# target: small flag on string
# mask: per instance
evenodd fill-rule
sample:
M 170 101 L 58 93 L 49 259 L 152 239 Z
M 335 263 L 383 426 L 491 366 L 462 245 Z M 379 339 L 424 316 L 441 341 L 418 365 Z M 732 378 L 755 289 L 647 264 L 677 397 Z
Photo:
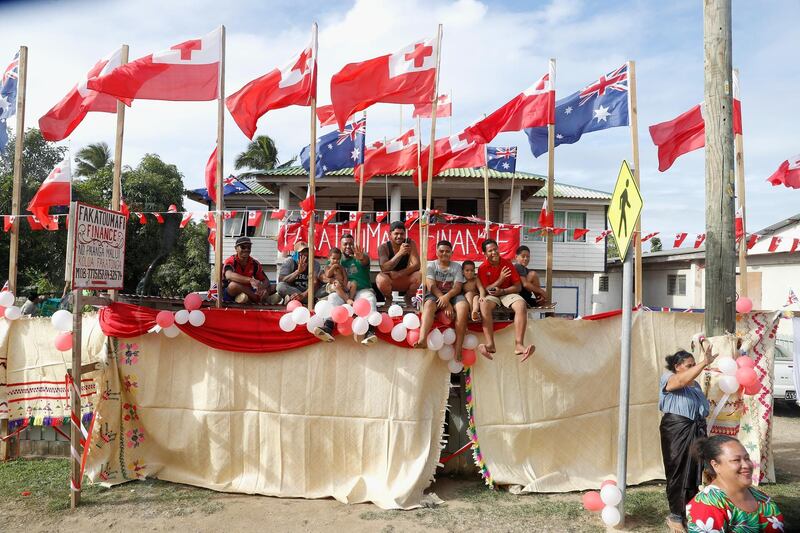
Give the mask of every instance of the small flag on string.
M 146 217 L 144 213 L 136 212 L 134 212 L 135 216 L 138 217 L 138 218 L 140 225 L 145 225 L 147 222 Z
M 159 213 L 155 213 L 155 212 L 151 214 L 153 214 L 159 224 L 163 224 L 164 223 L 164 219 L 162 215 Z
M 183 214 L 183 216 L 180 224 L 180 228 L 185 228 L 192 219 L 193 217 L 193 213 L 189 212 Z
M 4 232 L 8 232 L 12 227 L 15 219 L 15 215 L 7 215 L 3 217 L 4 221 Z
M 248 211 L 248 227 L 258 227 L 260 223 L 263 216 L 263 211 Z
M 681 247 L 688 235 L 689 234 L 685 232 L 681 232 L 676 234 L 675 239 L 673 245 L 674 248 L 678 248 Z
M 355 212 L 349 212 L 349 226 L 351 231 L 356 231 L 358 223 L 361 219 L 363 213 L 357 211 Z
M 758 240 L 760 236 L 756 234 L 751 234 L 747 242 L 747 249 L 750 250 L 754 247 Z
M 787 300 L 786 306 L 789 306 L 793 304 L 800 303 L 800 300 L 795 292 L 791 289 L 789 289 L 789 294 Z
M 383 222 L 386 218 L 388 213 L 387 211 L 377 211 L 376 214 L 375 220 L 378 224 L 379 223 Z
M 124 199 L 120 199 L 120 211 L 127 219 L 130 215 L 130 210 Z
M 273 210 L 270 216 L 271 219 L 276 220 L 282 220 L 286 215 L 286 209 L 280 209 L 276 210 Z
M 540 213 L 538 221 L 539 226 L 546 228 L 552 228 L 554 224 L 554 214 L 550 211 L 548 207 L 548 203 L 547 199 L 545 199 L 542 207 Z
M 741 207 L 736 209 L 735 220 L 735 237 L 736 241 L 740 240 L 744 234 L 744 223 L 743 212 Z
M 213 229 L 216 227 L 216 223 L 214 213 L 209 211 L 210 212 L 206 212 L 203 216 L 203 220 L 206 224 L 209 229 Z
M 406 218 L 405 223 L 404 223 L 407 228 L 413 225 L 419 218 L 419 211 L 411 210 L 413 211 L 406 211 Z
M 325 226 L 336 216 L 337 212 L 336 210 L 326 210 L 324 214 L 324 218 L 321 226 Z
M 589 231 L 589 229 L 583 228 L 575 228 L 573 231 L 573 240 L 576 241 L 580 241 Z
M 793 238 L 793 240 L 791 248 L 789 252 L 789 253 L 793 253 L 797 250 L 800 245 L 800 238 Z
M 599 234 L 595 239 L 595 243 L 599 243 L 605 239 L 611 232 L 611 230 L 605 230 Z
M 772 237 L 769 245 L 768 250 L 770 253 L 774 253 L 776 251 L 782 240 L 783 239 L 779 236 L 776 236 Z
M 559 235 L 565 232 L 566 232 L 566 228 L 552 228 L 553 234 L 555 235 Z
M 695 249 L 699 248 L 704 242 L 706 237 L 706 233 L 702 233 L 697 235 L 694 246 Z
M 216 241 L 216 228 L 211 228 L 209 232 L 208 239 L 208 241 L 212 247 L 213 248 L 215 249 Z
M 309 195 L 303 200 L 299 204 L 302 210 L 301 213 L 301 221 L 303 225 L 308 224 L 312 219 L 314 215 L 315 209 L 315 195 Z
M 642 243 L 646 242 L 659 234 L 661 232 L 654 232 L 647 234 L 643 237 L 642 238 Z
M 177 207 L 175 204 L 170 204 L 170 206 L 168 208 L 168 212 L 172 213 L 176 213 L 178 212 Z

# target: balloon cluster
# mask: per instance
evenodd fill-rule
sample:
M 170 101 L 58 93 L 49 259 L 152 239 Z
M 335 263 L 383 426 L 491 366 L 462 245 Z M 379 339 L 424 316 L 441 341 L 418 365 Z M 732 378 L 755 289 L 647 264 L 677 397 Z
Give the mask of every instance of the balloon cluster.
M 752 358 L 743 355 L 735 359 L 725 356 L 717 359 L 717 367 L 723 375 L 718 379 L 718 384 L 723 393 L 730 394 L 734 394 L 741 386 L 744 393 L 748 395 L 753 395 L 758 393 L 761 389 L 761 385 L 757 374 L 755 370 L 755 363 Z
M 22 315 L 21 308 L 15 305 L 15 295 L 9 291 L 2 291 L 0 294 L 0 314 L 10 321 L 19 319 Z
M 308 332 L 313 334 L 316 328 L 323 326 L 326 320 L 331 319 L 336 325 L 337 331 L 343 335 L 365 335 L 371 326 L 377 326 L 380 331 L 385 332 L 391 331 L 393 323 L 388 314 L 373 311 L 371 302 L 364 298 L 358 298 L 353 304 L 333 305 L 324 299 L 319 301 L 315 304 L 313 314 L 297 300 L 290 301 L 286 307 L 286 312 L 279 320 L 279 328 L 285 332 L 293 332 L 298 325 L 305 325 Z
M 156 316 L 156 323 L 168 338 L 173 338 L 179 336 L 180 330 L 176 325 L 183 325 L 187 323 L 198 328 L 205 323 L 206 318 L 205 314 L 200 310 L 202 303 L 202 297 L 196 293 L 188 293 L 184 299 L 184 309 L 178 311 L 174 313 L 166 310 L 160 311 Z
M 51 324 L 59 331 L 54 340 L 54 344 L 56 349 L 63 352 L 71 350 L 73 342 L 73 314 L 67 310 L 62 309 L 56 311 L 51 317 Z
M 622 499 L 622 493 L 615 480 L 607 479 L 601 483 L 600 491 L 589 491 L 583 494 L 582 499 L 585 510 L 596 512 L 601 512 L 601 520 L 608 526 L 613 527 L 620 523 L 621 519 L 621 515 L 618 506 Z
M 471 367 L 476 361 L 475 349 L 478 344 L 478 338 L 472 334 L 467 334 L 464 338 L 462 348 L 461 361 L 455 360 L 455 351 L 453 345 L 456 339 L 455 329 L 447 328 L 442 333 L 444 342 L 444 346 L 438 350 L 438 356 L 443 360 L 448 362 L 448 367 L 451 373 L 458 373 L 462 371 L 464 367 Z

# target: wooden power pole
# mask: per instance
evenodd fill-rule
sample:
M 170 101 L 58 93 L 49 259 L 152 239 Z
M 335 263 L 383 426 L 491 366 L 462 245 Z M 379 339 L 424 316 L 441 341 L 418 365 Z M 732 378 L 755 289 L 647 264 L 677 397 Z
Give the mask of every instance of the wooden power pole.
M 704 0 L 704 74 L 706 219 L 705 294 L 705 334 L 711 336 L 735 331 L 735 293 L 736 257 L 734 231 L 734 145 L 733 130 L 731 0 Z

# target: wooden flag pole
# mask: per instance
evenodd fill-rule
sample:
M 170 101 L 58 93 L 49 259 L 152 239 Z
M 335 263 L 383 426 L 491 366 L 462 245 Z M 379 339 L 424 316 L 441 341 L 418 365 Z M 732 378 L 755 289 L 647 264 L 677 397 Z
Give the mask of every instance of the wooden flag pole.
M 420 268 L 422 273 L 427 272 L 427 255 L 425 249 L 425 237 L 423 225 L 423 216 L 424 210 L 422 176 L 422 157 L 421 126 L 421 119 L 418 114 L 417 119 L 416 133 L 417 139 L 417 170 L 418 210 L 417 222 L 419 226 L 419 238 Z M 426 285 L 423 281 L 422 285 L 424 289 Z
M 119 211 L 121 206 L 121 170 L 122 152 L 124 133 L 125 105 L 118 99 L 116 112 L 117 116 L 113 174 L 112 189 L 111 210 L 115 211 Z M 121 50 L 121 65 L 125 65 L 128 61 L 129 55 L 129 45 L 123 44 Z M 118 296 L 118 291 L 113 289 L 109 291 L 110 300 L 116 301 Z
M 426 205 L 426 214 L 420 213 L 420 241 L 421 271 L 423 294 L 427 293 L 425 279 L 425 274 L 427 270 L 429 217 L 432 206 L 432 183 L 434 178 L 433 173 L 435 149 L 435 136 L 438 95 L 439 76 L 441 56 L 442 24 L 439 23 L 437 33 L 436 68 L 433 93 L 432 98 L 431 121 L 431 129 L 429 147 L 427 192 Z
M 82 419 L 80 391 L 82 356 L 82 290 L 75 287 L 75 280 L 72 279 L 73 292 L 72 359 L 72 366 L 68 371 L 71 381 L 69 391 L 71 413 L 70 436 L 71 457 L 70 492 L 70 507 L 74 509 L 79 505 L 81 494 L 81 457 Z M 73 256 L 74 252 L 75 233 L 77 226 L 77 203 L 71 201 L 68 222 L 68 233 L 72 236 L 67 241 L 71 243 L 67 250 L 68 256 Z
M 489 238 L 490 221 L 489 212 L 490 208 L 489 193 L 489 187 L 488 168 L 486 164 L 481 167 L 481 171 L 483 179 L 484 197 L 484 214 L 485 226 L 486 238 Z M 486 153 L 486 145 L 484 145 L 484 150 Z
M 743 135 L 734 133 L 736 176 L 736 194 L 738 201 L 738 207 L 741 213 L 742 219 L 742 230 L 743 234 L 740 240 L 738 253 L 740 277 L 739 296 L 748 296 L 747 262 L 746 211 L 745 181 L 743 147 Z M 739 73 L 738 69 L 734 69 L 734 99 L 739 99 Z
M 224 227 L 223 228 L 224 194 L 223 173 L 224 151 L 224 121 L 225 99 L 225 28 L 224 24 L 221 28 L 221 56 L 219 81 L 217 143 L 216 193 L 217 197 L 215 217 L 215 264 L 214 277 L 217 286 L 218 294 L 216 301 L 216 307 L 221 307 L 223 290 L 222 281 L 223 247 Z
M 360 165 L 358 181 L 359 182 L 358 203 L 355 243 L 360 245 L 361 225 L 361 215 L 363 208 L 364 173 L 364 165 L 366 161 L 365 154 L 361 154 L 364 160 L 362 164 Z M 366 111 L 363 111 L 362 117 L 365 122 L 365 135 L 366 133 Z
M 635 183 L 641 191 L 640 185 L 639 154 L 638 123 L 638 114 L 635 69 L 635 61 L 628 61 L 629 94 L 628 92 L 629 121 L 632 145 L 633 174 Z M 641 230 L 641 216 L 636 224 L 634 236 L 635 244 L 634 279 L 634 306 L 640 306 L 643 302 L 643 284 L 642 261 Z
M 314 294 L 316 287 L 315 271 L 314 267 L 315 247 L 315 232 L 316 212 L 313 212 L 310 217 L 308 231 L 308 244 L 309 248 L 308 265 L 308 284 L 307 307 L 312 312 L 314 305 Z M 317 147 L 316 128 L 317 121 L 316 114 L 316 93 L 311 98 L 310 112 L 310 135 L 309 158 L 309 196 L 315 196 L 316 151 Z M 312 26 L 314 53 L 314 62 L 312 68 L 316 69 L 317 51 L 317 36 L 318 28 L 315 21 Z
M 554 159 L 555 137 L 555 124 L 548 124 L 548 164 L 547 187 L 547 208 L 549 212 L 545 214 L 549 217 L 550 213 L 554 213 Z M 546 235 L 546 297 L 548 302 L 552 303 L 553 275 L 553 258 L 554 236 L 552 228 L 545 231 Z M 556 60 L 551 58 L 549 68 L 549 72 L 555 72 L 555 66 Z M 555 92 L 555 79 L 551 79 L 552 88 Z

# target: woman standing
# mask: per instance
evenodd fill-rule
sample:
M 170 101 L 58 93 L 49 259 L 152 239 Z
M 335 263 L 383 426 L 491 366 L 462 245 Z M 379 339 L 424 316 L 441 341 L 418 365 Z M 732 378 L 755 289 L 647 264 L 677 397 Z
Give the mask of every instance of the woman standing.
M 663 415 L 660 425 L 661 448 L 667 482 L 666 491 L 671 514 L 667 518 L 667 525 L 674 531 L 685 531 L 685 506 L 698 491 L 698 487 L 701 483 L 701 465 L 692 459 L 690 450 L 693 443 L 698 439 L 706 436 L 706 424 L 705 419 L 709 413 L 709 403 L 696 379 L 705 367 L 711 364 L 715 358 L 708 347 L 706 351 L 704 361 L 697 365 L 692 354 L 683 350 L 666 357 L 667 371 L 660 378 L 659 408 Z
M 711 483 L 700 493 L 693 498 L 687 507 L 689 533 L 714 531 L 725 532 L 784 532 L 783 516 L 775 503 L 764 493 L 752 487 L 753 464 L 747 451 L 737 439 L 722 434 L 710 438 L 698 440 L 694 448 L 695 457 L 704 465 L 704 470 Z

